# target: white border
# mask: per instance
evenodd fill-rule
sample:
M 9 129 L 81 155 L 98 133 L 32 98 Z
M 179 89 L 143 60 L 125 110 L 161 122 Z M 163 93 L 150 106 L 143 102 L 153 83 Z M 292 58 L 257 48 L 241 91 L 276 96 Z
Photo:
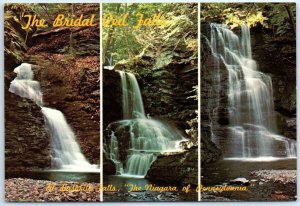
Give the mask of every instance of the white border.
M 203 3 L 207 2 L 240 3 L 245 2 L 243 3 L 257 2 L 264 3 L 287 2 L 297 2 L 294 0 L 285 0 L 287 1 L 279 0 L 268 1 L 254 0 L 213 0 L 209 1 L 207 0 L 203 1 L 199 0 L 198 1 L 190 0 L 192 1 L 184 0 L 116 0 L 65 0 L 61 1 L 57 0 L 13 0 L 9 1 L 5 0 L 2 3 L 0 11 L 0 15 L 2 18 L 0 21 L 0 48 L 1 46 L 0 55 L 0 64 L 2 67 L 2 72 L 0 72 L 0 103 L 1 107 L 0 112 L 0 117 L 2 121 L 2 124 L 0 124 L 0 149 L 0 156 L 2 168 L 1 167 L 0 178 L 1 185 L 0 196 L 0 201 L 1 205 L 21 205 L 25 204 L 30 205 L 33 203 L 10 203 L 4 202 L 4 127 L 4 66 L 4 3 L 84 3 L 120 3 L 124 2 L 131 3 L 176 3 L 193 3 L 197 2 Z M 299 205 L 299 200 L 292 202 L 219 202 L 217 203 L 201 202 L 201 205 L 213 205 L 217 204 L 230 205 L 238 205 L 242 203 L 244 205 L 267 205 L 271 204 L 280 206 L 284 204 L 288 206 L 293 205 Z M 296 73 L 297 81 L 297 109 L 300 105 L 299 98 L 299 91 L 298 93 L 300 73 L 298 71 L 300 67 L 299 62 L 300 55 L 299 50 L 300 42 L 297 40 L 297 75 Z M 297 39 L 299 38 L 300 22 L 300 15 L 299 4 L 297 4 L 297 18 L 296 22 L 297 30 Z M 50 203 L 34 203 L 34 205 L 58 205 L 83 204 L 82 203 Z M 298 108 L 297 111 L 297 140 L 299 140 L 299 131 L 300 127 L 298 119 L 300 113 Z M 192 203 L 184 202 L 177 202 L 173 203 L 161 203 L 167 205 L 187 205 Z M 299 168 L 297 171 L 297 195 L 299 196 L 300 185 L 299 187 L 300 180 L 299 173 Z M 115 205 L 124 204 L 131 205 L 134 203 L 112 203 L 104 202 L 100 204 L 106 204 Z M 200 39 L 198 39 L 198 55 L 200 55 Z M 100 56 L 100 76 L 102 69 L 102 59 Z M 199 144 L 201 141 L 200 134 L 201 130 L 199 128 Z M 99 202 L 94 203 L 86 202 L 85 204 L 98 204 Z M 297 159 L 297 164 L 299 166 L 300 158 Z M 198 19 L 198 25 L 200 28 L 200 19 Z M 102 36 L 100 36 L 100 45 L 102 42 Z M 99 111 L 101 112 L 100 120 L 102 117 L 103 111 Z M 200 63 L 197 65 L 200 71 Z M 299 141 L 297 141 L 297 147 L 299 147 Z M 201 170 L 199 167 L 199 174 L 201 174 Z M 202 115 L 199 113 L 199 119 Z M 299 156 L 299 149 L 298 150 L 297 155 Z M 152 204 L 150 203 L 142 203 L 145 204 Z M 100 11 L 102 12 L 102 6 Z M 200 58 L 197 60 L 200 62 Z M 198 9 L 200 10 L 200 5 Z M 100 100 L 101 104 L 103 102 Z M 199 112 L 201 108 L 199 107 Z
M 102 56 L 102 30 L 102 9 L 103 4 L 101 2 L 100 4 L 100 26 L 100 78 L 100 101 L 100 169 L 100 184 L 103 185 L 103 100 L 102 102 L 103 96 L 103 75 Z M 100 202 L 104 201 L 103 200 L 103 192 L 104 191 L 100 190 Z
M 198 92 L 198 133 L 198 186 L 202 185 L 201 184 L 201 94 L 201 70 L 200 66 L 201 60 L 201 50 L 200 46 L 201 38 L 200 39 L 201 29 L 200 17 L 201 7 L 199 2 L 198 4 L 198 35 L 197 33 L 198 41 L 198 85 L 199 85 L 197 90 Z M 198 191 L 198 201 L 201 201 L 201 193 L 202 192 Z

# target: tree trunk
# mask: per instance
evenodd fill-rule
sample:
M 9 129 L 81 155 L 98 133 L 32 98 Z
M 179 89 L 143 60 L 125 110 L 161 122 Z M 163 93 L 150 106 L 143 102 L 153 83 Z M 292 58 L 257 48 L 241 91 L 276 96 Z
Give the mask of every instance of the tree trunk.
M 285 7 L 289 16 L 290 22 L 291 25 L 294 33 L 295 36 L 296 34 L 296 27 L 293 13 L 289 5 L 287 4 L 285 4 Z
M 75 53 L 74 44 L 75 44 L 73 36 L 73 32 L 71 31 L 69 38 L 69 51 L 71 55 L 74 55 Z M 71 9 L 72 19 L 74 16 L 74 4 L 71 4 Z
M 115 28 L 113 25 L 109 30 L 108 33 L 108 35 L 106 43 L 103 48 L 102 57 L 102 64 L 105 65 L 106 61 L 106 59 L 107 53 L 112 41 L 113 35 Z M 121 4 L 119 4 L 121 3 L 117 4 L 116 11 L 117 15 L 119 12 L 120 8 Z

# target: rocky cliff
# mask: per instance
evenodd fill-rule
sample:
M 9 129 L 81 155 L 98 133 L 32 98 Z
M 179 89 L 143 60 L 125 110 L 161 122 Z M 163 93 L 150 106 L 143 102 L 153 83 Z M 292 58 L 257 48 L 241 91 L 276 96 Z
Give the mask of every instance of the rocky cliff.
M 253 57 L 257 62 L 259 70 L 271 76 L 272 78 L 274 97 L 274 103 L 277 114 L 278 133 L 289 138 L 296 139 L 296 88 L 295 41 L 290 38 L 275 38 L 271 30 L 258 26 L 251 29 L 251 42 Z M 227 128 L 229 123 L 227 95 L 228 81 L 228 74 L 226 68 L 221 65 L 220 72 L 220 83 L 215 81 L 214 76 L 216 73 L 214 64 L 212 58 L 211 50 L 208 44 L 209 34 L 209 26 L 204 21 L 201 25 L 201 30 L 202 34 L 201 39 L 201 144 L 201 162 L 205 164 L 217 160 L 221 153 L 211 140 L 214 136 L 219 141 L 217 145 L 222 145 L 226 151 L 226 142 L 228 139 L 228 132 Z M 239 32 L 237 28 L 236 32 Z
M 100 160 L 100 79 L 100 59 L 99 55 L 100 45 L 100 27 L 66 28 L 51 28 L 46 31 L 41 30 L 37 31 L 33 30 L 26 38 L 26 32 L 20 28 L 20 22 L 16 17 L 5 21 L 5 98 L 5 108 L 6 132 L 5 139 L 6 159 L 11 167 L 15 161 L 15 168 L 24 167 L 33 168 L 37 167 L 41 169 L 51 165 L 50 157 L 50 138 L 45 129 L 42 116 L 38 107 L 33 103 L 27 100 L 22 99 L 8 91 L 9 83 L 15 76 L 13 69 L 22 62 L 27 62 L 35 65 L 34 74 L 34 79 L 40 82 L 45 106 L 60 110 L 65 116 L 74 131 L 80 145 L 83 153 L 91 163 L 99 164 Z M 85 14 L 90 12 L 99 13 L 99 4 L 75 4 L 76 12 Z M 74 47 L 72 51 L 70 49 L 70 38 Z M 19 9 L 12 16 L 19 16 Z M 12 12 L 7 6 L 7 12 Z M 19 48 L 18 45 L 25 45 Z M 20 151 L 17 155 L 15 151 Z M 18 160 L 23 157 L 23 161 Z
M 220 158 L 221 152 L 212 141 L 212 136 L 221 137 L 225 137 L 227 132 L 227 126 L 229 123 L 229 119 L 227 107 L 227 102 L 228 74 L 225 67 L 220 68 L 220 82 L 215 81 L 215 73 L 217 72 L 215 68 L 211 51 L 209 44 L 209 35 L 208 37 L 209 25 L 207 24 L 201 24 L 201 71 L 201 90 L 200 88 L 201 98 L 201 163 L 203 165 L 215 161 Z
M 50 141 L 45 127 L 44 126 L 44 119 L 39 107 L 33 102 L 29 100 L 8 92 L 5 92 L 5 167 L 6 172 L 10 172 L 34 170 L 51 167 L 51 160 Z M 5 91 L 8 91 L 9 84 L 5 84 Z M 9 82 L 10 78 L 5 80 Z
M 114 70 L 111 70 L 103 69 L 103 109 L 104 107 L 103 116 L 103 128 L 106 129 L 109 123 L 117 121 L 122 119 L 122 95 L 121 80 L 120 76 L 118 72 Z
M 4 74 L 5 112 L 5 168 L 6 172 L 10 172 L 34 170 L 44 168 L 48 168 L 51 166 L 50 143 L 44 123 L 44 119 L 39 107 L 33 102 L 27 99 L 18 96 L 8 91 L 11 82 L 16 76 L 16 74 L 12 72 L 15 67 L 24 61 L 27 46 L 25 42 L 26 32 L 21 27 L 19 20 L 13 17 L 21 11 L 28 11 L 24 8 L 5 6 L 5 56 L 4 60 L 5 64 Z M 30 38 L 32 32 L 30 31 L 27 36 Z
M 259 70 L 270 75 L 272 78 L 274 101 L 275 110 L 277 111 L 278 132 L 283 135 L 289 138 L 296 139 L 296 42 L 295 38 L 287 37 L 274 37 L 272 30 L 259 27 L 251 29 L 251 42 L 253 54 L 253 58 L 257 61 Z

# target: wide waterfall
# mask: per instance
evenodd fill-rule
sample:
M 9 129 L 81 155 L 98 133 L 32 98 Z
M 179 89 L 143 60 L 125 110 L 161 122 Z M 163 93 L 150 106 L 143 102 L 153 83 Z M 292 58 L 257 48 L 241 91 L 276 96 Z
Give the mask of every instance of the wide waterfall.
M 121 79 L 122 95 L 123 120 L 111 123 L 107 128 L 117 127 L 116 131 L 124 128 L 128 128 L 128 136 L 130 143 L 130 147 L 127 153 L 126 161 L 120 161 L 120 150 L 124 148 L 119 148 L 119 139 L 116 132 L 111 131 L 110 140 L 106 145 L 106 151 L 110 159 L 116 164 L 117 174 L 127 176 L 144 177 L 149 169 L 154 160 L 156 160 L 158 154 L 165 152 L 169 152 L 182 151 L 179 143 L 185 140 L 178 132 L 160 121 L 151 119 L 145 115 L 143 103 L 138 83 L 134 75 L 130 73 L 119 71 Z
M 32 100 L 41 107 L 41 110 L 44 116 L 47 127 L 51 136 L 52 148 L 52 152 L 54 163 L 55 170 L 56 169 L 68 171 L 84 171 L 88 172 L 95 171 L 100 171 L 97 169 L 97 165 L 93 165 L 89 163 L 82 153 L 80 149 L 79 145 L 76 140 L 76 137 L 71 128 L 68 124 L 63 114 L 59 111 L 51 108 L 43 107 L 42 94 L 39 82 L 33 80 L 33 72 L 30 64 L 26 63 L 22 63 L 22 64 L 14 69 L 14 72 L 17 73 L 17 77 L 11 82 L 10 86 L 9 91 L 18 95 Z
M 210 44 L 215 67 L 217 67 L 216 77 L 220 77 L 219 73 L 222 66 L 227 69 L 229 77 L 228 100 L 230 116 L 230 133 L 225 141 L 227 151 L 224 151 L 224 156 L 228 158 L 253 159 L 264 159 L 296 157 L 296 146 L 295 141 L 279 135 L 277 133 L 276 121 L 273 102 L 272 80 L 270 76 L 259 71 L 256 62 L 252 57 L 250 35 L 250 31 L 249 27 L 245 25 L 241 26 L 241 38 L 237 35 L 225 25 L 210 23 L 211 31 L 211 37 Z

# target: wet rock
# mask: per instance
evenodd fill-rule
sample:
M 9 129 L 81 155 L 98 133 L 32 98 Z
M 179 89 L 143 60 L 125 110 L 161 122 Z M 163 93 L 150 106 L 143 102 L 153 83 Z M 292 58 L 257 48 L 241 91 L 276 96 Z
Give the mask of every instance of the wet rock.
M 208 24 L 201 24 L 201 31 L 203 35 L 201 37 L 201 46 L 202 44 L 201 53 L 201 105 L 201 164 L 202 166 L 209 163 L 217 161 L 221 156 L 221 151 L 225 149 L 222 144 L 218 144 L 218 146 L 212 142 L 213 134 L 215 139 L 219 139 L 220 143 L 224 142 L 227 137 L 228 133 L 226 129 L 229 123 L 228 103 L 227 102 L 228 74 L 226 68 L 222 64 L 220 70 L 220 83 L 216 82 L 214 79 L 216 71 L 215 72 L 215 67 L 211 52 L 212 52 L 210 47 L 205 36 L 207 36 L 208 28 Z
M 105 154 L 103 157 L 103 174 L 106 175 L 112 175 L 116 174 L 116 167 L 113 161 L 107 158 Z
M 104 133 L 104 143 L 105 151 L 109 151 L 108 150 L 107 146 L 110 144 L 111 139 L 111 135 L 113 132 L 116 138 L 117 138 L 118 144 L 118 148 L 122 148 L 123 149 L 119 149 L 119 160 L 123 163 L 125 163 L 130 146 L 130 137 L 131 133 L 130 128 L 128 124 L 130 124 L 130 122 L 126 122 L 126 119 L 125 121 L 121 121 L 113 122 L 107 127 Z
M 6 172 L 11 172 L 28 170 L 49 168 L 51 165 L 51 160 L 50 141 L 44 123 L 44 119 L 39 107 L 35 103 L 31 101 L 8 92 L 5 92 L 6 101 L 5 112 L 5 158 Z
M 250 184 L 249 180 L 245 179 L 247 178 L 243 178 L 239 177 L 241 178 L 237 178 L 233 180 L 230 180 L 229 184 L 234 185 L 239 185 L 248 186 Z
M 168 156 L 162 155 L 158 156 L 157 160 L 152 164 L 147 174 L 146 178 L 151 180 L 167 182 L 174 182 L 175 179 L 177 183 L 187 184 L 191 184 L 196 185 L 198 181 L 198 170 L 197 166 L 198 156 L 198 147 L 193 147 L 185 152 L 178 154 L 170 155 L 166 155 Z
M 103 69 L 103 109 L 104 107 L 103 116 L 103 122 L 103 127 L 105 128 L 107 127 L 109 123 L 117 121 L 122 119 L 122 100 L 121 81 L 119 73 L 113 70 L 111 70 Z
M 259 30 L 254 30 L 254 28 L 251 32 L 251 41 L 253 54 L 253 58 L 258 62 L 259 68 L 262 72 L 270 74 L 272 76 L 272 80 L 274 97 L 275 109 L 285 116 L 289 116 L 295 114 L 296 108 L 296 44 L 295 39 L 291 38 L 283 38 L 277 39 L 272 37 L 272 33 L 269 29 Z M 290 51 L 288 52 L 279 53 L 283 51 Z

